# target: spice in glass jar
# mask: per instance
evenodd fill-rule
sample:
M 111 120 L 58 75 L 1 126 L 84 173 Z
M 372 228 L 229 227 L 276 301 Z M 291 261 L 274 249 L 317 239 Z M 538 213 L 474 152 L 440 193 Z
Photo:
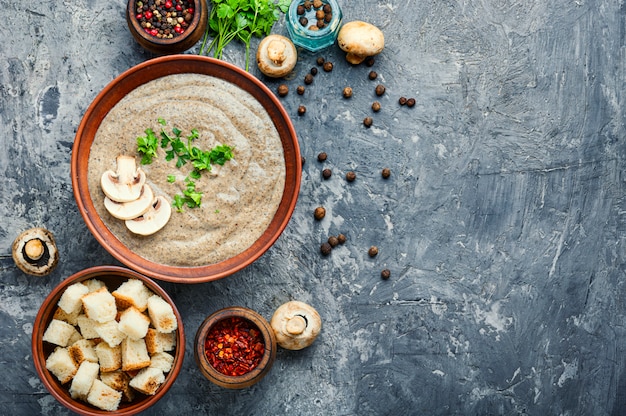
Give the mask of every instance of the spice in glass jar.
M 209 362 L 217 371 L 228 376 L 242 376 L 257 367 L 262 358 L 265 351 L 264 341 L 258 328 L 248 320 L 239 317 L 225 318 L 218 322 L 210 329 L 205 342 L 205 354 Z

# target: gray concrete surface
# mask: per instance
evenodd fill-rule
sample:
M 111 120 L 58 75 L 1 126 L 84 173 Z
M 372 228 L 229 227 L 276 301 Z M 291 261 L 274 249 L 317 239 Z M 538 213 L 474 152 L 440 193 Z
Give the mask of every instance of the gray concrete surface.
M 370 68 L 349 66 L 336 46 L 317 54 L 303 53 L 289 84 L 293 91 L 320 55 L 336 64 L 332 73 L 320 72 L 303 97 L 292 92 L 282 101 L 293 119 L 306 160 L 300 197 L 291 222 L 275 246 L 248 269 L 217 282 L 190 286 L 162 283 L 180 306 L 187 332 L 187 355 L 183 370 L 171 391 L 148 414 L 303 415 L 626 415 L 625 331 L 625 135 L 624 120 L 626 7 L 623 0 L 514 0 L 362 1 L 342 2 L 346 20 L 364 19 L 383 28 L 388 45 L 375 64 L 378 82 L 366 78 Z M 116 263 L 90 234 L 76 209 L 68 171 L 74 134 L 86 108 L 100 90 L 125 69 L 153 57 L 136 44 L 126 29 L 123 1 L 3 1 L 0 52 L 0 125 L 2 129 L 0 204 L 0 414 L 68 414 L 43 387 L 34 370 L 29 346 L 33 320 L 42 300 L 59 281 L 87 266 Z M 190 348 L 196 328 L 206 315 L 226 305 L 248 305 L 268 318 L 279 305 L 292 298 L 307 302 L 319 309 L 325 327 L 313 347 L 299 352 L 279 351 L 274 368 L 262 382 L 244 391 L 228 391 L 209 384 L 196 369 Z M 59 267 L 47 279 L 24 275 L 13 265 L 9 247 L 19 231 L 40 225 L 56 233 L 61 255 Z M 329 234 L 346 233 L 349 241 L 324 259 L 318 247 Z M 361 123 L 376 98 L 383 105 L 369 130 Z M 225 60 L 243 67 L 243 49 L 235 44 L 225 53 Z M 312 210 L 323 204 L 329 213 L 321 223 L 313 221 Z M 400 95 L 417 98 L 412 110 L 396 104 Z M 341 99 L 341 89 L 348 84 L 355 90 L 352 100 Z M 372 91 L 379 81 L 388 92 L 378 99 Z M 328 182 L 319 177 L 322 166 L 334 169 Z M 379 247 L 380 254 L 372 260 L 366 253 L 371 244 Z M 324 166 L 315 160 L 321 150 L 330 155 Z M 349 169 L 358 173 L 352 184 L 343 179 Z M 383 166 L 392 169 L 390 180 L 379 177 Z M 387 282 L 378 276 L 384 267 L 392 270 Z M 296 116 L 297 105 L 307 105 L 306 116 Z M 280 82 L 266 79 L 253 69 L 273 90 Z M 286 34 L 282 20 L 273 32 Z

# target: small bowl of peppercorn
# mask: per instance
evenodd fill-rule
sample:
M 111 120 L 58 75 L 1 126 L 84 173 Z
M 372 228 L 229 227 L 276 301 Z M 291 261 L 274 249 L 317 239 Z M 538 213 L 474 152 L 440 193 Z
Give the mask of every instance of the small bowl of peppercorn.
M 128 0 L 126 18 L 129 29 L 133 37 L 143 48 L 157 55 L 163 55 L 180 53 L 193 47 L 204 34 L 207 26 L 208 16 L 207 3 L 202 0 Z
M 336 0 L 294 0 L 291 4 L 288 11 L 286 22 L 288 32 L 293 43 L 298 46 L 313 52 L 319 51 L 334 44 L 340 29 L 343 15 L 340 7 Z
M 206 318 L 197 331 L 195 339 L 195 360 L 202 374 L 210 381 L 219 386 L 230 389 L 242 389 L 253 385 L 261 380 L 270 370 L 275 360 L 277 348 L 276 336 L 268 321 L 255 311 L 248 308 L 235 306 L 222 309 L 215 312 Z

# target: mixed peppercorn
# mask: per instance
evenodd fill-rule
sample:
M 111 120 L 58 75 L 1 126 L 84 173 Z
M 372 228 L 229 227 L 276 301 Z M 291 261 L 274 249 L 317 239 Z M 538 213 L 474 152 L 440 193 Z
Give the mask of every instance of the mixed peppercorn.
M 221 373 L 230 376 L 241 376 L 256 368 L 263 356 L 265 349 L 263 338 L 258 328 L 248 320 L 238 317 L 234 317 L 221 320 L 212 327 L 207 336 L 205 343 L 205 354 L 210 364 Z
M 187 0 L 138 0 L 135 4 L 135 17 L 146 33 L 157 38 L 168 39 L 182 35 L 187 29 L 194 16 L 194 5 L 193 1 Z

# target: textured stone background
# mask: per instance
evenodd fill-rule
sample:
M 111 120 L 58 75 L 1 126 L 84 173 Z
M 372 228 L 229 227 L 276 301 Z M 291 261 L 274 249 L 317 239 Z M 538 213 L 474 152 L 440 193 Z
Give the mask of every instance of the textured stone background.
M 282 101 L 294 120 L 305 162 L 300 198 L 293 219 L 275 246 L 248 269 L 217 282 L 197 285 L 162 284 L 180 306 L 187 334 L 187 357 L 175 386 L 148 414 L 307 415 L 442 414 L 626 415 L 624 255 L 625 247 L 624 119 L 626 7 L 623 0 L 512 0 L 362 1 L 341 2 L 346 20 L 364 19 L 384 29 L 388 46 L 373 67 L 379 74 L 378 82 L 367 80 L 368 67 L 350 67 L 336 46 L 317 54 L 301 53 L 296 71 L 288 82 L 293 91 L 320 55 L 336 64 L 332 73 L 320 72 L 303 97 L 292 93 Z M 103 87 L 127 68 L 153 57 L 134 42 L 125 25 L 125 1 L 0 1 L 3 12 L 0 49 L 0 117 L 3 149 L 0 153 L 0 317 L 0 405 L 6 415 L 68 414 L 46 391 L 34 371 L 30 349 L 33 320 L 42 300 L 59 281 L 85 267 L 116 263 L 91 235 L 76 209 L 68 170 L 75 131 L 88 105 Z M 260 384 L 242 391 L 227 391 L 211 385 L 196 369 L 190 346 L 199 323 L 214 310 L 231 305 L 249 306 L 269 318 L 278 306 L 291 298 L 308 302 L 320 311 L 325 328 L 313 347 L 299 352 L 279 351 L 274 368 Z M 58 269 L 46 279 L 23 275 L 13 264 L 9 246 L 20 231 L 40 225 L 55 232 L 62 257 Z M 319 242 L 342 231 L 349 241 L 326 258 L 319 256 Z M 388 87 L 370 130 L 360 124 L 370 111 L 377 82 Z M 243 67 L 243 49 L 233 44 L 224 59 Z M 321 223 L 313 221 L 312 210 L 323 204 L 329 213 Z M 396 103 L 399 96 L 416 97 L 417 105 L 411 110 Z M 344 101 L 340 92 L 346 84 L 354 87 L 354 98 Z M 333 168 L 334 176 L 326 182 L 320 178 L 321 166 Z M 392 270 L 392 278 L 385 282 L 378 276 L 383 267 Z M 375 260 L 366 255 L 370 244 L 381 248 Z M 359 175 L 353 184 L 342 179 L 349 169 Z M 379 177 L 383 166 L 393 170 L 389 181 Z M 330 156 L 323 166 L 315 160 L 321 150 Z M 305 117 L 295 115 L 300 103 L 308 106 Z M 287 33 L 282 21 L 273 32 Z M 280 83 L 262 78 L 273 90 Z

